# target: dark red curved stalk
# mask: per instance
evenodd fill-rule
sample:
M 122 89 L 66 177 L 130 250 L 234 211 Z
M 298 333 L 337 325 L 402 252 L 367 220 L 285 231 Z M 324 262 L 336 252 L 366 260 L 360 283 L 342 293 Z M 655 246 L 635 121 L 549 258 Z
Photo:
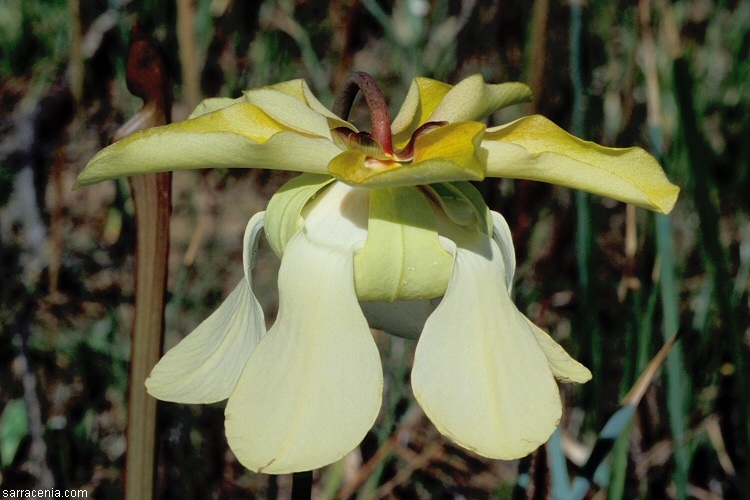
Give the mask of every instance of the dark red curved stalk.
M 380 144 L 384 151 L 388 154 L 393 154 L 392 137 L 388 109 L 383 94 L 372 76 L 364 72 L 355 72 L 344 81 L 334 104 L 333 110 L 335 114 L 346 121 L 358 91 L 362 92 L 371 114 L 372 135 Z

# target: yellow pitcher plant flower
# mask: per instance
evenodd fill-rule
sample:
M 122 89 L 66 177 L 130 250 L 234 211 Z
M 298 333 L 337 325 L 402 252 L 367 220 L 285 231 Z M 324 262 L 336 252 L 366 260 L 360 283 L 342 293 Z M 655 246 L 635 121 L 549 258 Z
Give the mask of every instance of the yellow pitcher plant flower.
M 337 461 L 357 446 L 374 423 L 381 407 L 383 380 L 380 358 L 369 327 L 418 340 L 411 379 L 414 396 L 439 431 L 463 447 L 490 458 L 513 459 L 528 454 L 548 439 L 561 418 L 561 402 L 556 381 L 584 383 L 592 374 L 517 309 L 510 296 L 516 259 L 510 233 L 503 216 L 490 211 L 471 183 L 487 176 L 537 180 L 584 190 L 664 213 L 671 211 L 680 190 L 669 182 L 655 159 L 640 148 L 607 148 L 575 138 L 541 116 L 530 116 L 489 129 L 480 121 L 503 107 L 532 99 L 531 91 L 521 83 L 487 84 L 476 74 L 453 86 L 425 78 L 415 78 L 399 113 L 391 124 L 381 92 L 368 74 L 356 73 L 348 80 L 332 111 L 323 106 L 300 79 L 245 92 L 239 99 L 206 99 L 186 121 L 139 132 L 98 152 L 79 177 L 78 187 L 118 177 L 171 170 L 226 167 L 282 169 L 303 172 L 275 193 L 266 211 L 251 217 L 244 238 L 244 277 L 220 307 L 157 363 L 145 385 L 157 399 L 185 403 L 211 403 L 226 399 L 226 433 L 229 445 L 243 465 L 258 472 L 281 473 L 309 470 Z M 267 333 L 262 310 L 251 289 L 251 270 L 261 231 L 280 258 L 278 318 Z M 372 115 L 372 133 L 360 132 L 346 120 L 356 92 L 361 90 Z

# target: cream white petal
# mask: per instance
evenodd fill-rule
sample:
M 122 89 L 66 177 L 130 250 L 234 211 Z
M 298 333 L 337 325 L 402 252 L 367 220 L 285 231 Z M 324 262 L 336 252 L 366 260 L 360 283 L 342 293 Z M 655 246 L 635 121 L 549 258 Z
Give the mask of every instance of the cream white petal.
M 251 285 L 252 281 L 251 272 L 257 263 L 258 257 L 259 242 L 260 236 L 265 226 L 265 216 L 266 212 L 259 212 L 250 219 L 246 228 L 243 239 L 243 269 L 246 281 Z
M 335 180 L 329 176 L 303 173 L 284 184 L 272 197 L 267 206 L 265 222 L 265 232 L 269 244 L 277 256 L 281 257 L 288 242 L 300 229 L 301 214 L 310 201 L 316 197 L 318 193 Z
M 513 243 L 512 234 L 507 222 L 501 214 L 491 211 L 493 226 L 493 238 L 497 245 L 501 253 L 504 264 L 505 276 L 505 281 L 509 292 L 511 294 L 516 264 L 515 252 Z
M 563 382 L 585 383 L 592 378 L 591 372 L 584 366 L 574 359 L 556 342 L 545 332 L 527 318 L 525 318 L 547 358 L 548 363 L 555 377 Z M 516 262 L 511 231 L 505 219 L 499 213 L 492 211 L 493 229 L 493 238 L 500 250 L 504 263 L 506 283 L 509 293 L 511 293 Z
M 513 459 L 525 456 L 547 440 L 558 424 L 561 414 L 561 403 L 557 386 L 544 353 L 526 319 L 515 307 L 506 288 L 504 259 L 495 241 L 485 235 L 475 235 L 472 242 L 464 241 L 456 248 L 453 274 L 442 302 L 428 320 L 417 346 L 412 374 L 412 384 L 415 396 L 427 415 L 440 431 L 462 446 L 490 458 Z
M 149 394 L 160 400 L 192 404 L 211 403 L 227 399 L 231 394 L 252 351 L 265 333 L 265 323 L 262 309 L 251 289 L 251 279 L 248 267 L 251 259 L 246 259 L 246 275 L 218 309 L 205 320 L 157 363 L 145 383 Z M 263 211 L 250 219 L 245 234 L 245 250 L 247 254 L 255 248 L 263 225 Z
M 371 190 L 351 187 L 339 181 L 334 181 L 322 191 L 318 191 L 317 196 L 306 205 L 302 211 L 306 233 L 311 240 L 320 245 L 335 248 L 342 252 L 349 252 L 361 248 L 367 237 L 369 210 Z
M 241 463 L 251 470 L 273 474 L 316 469 L 340 459 L 357 446 L 374 423 L 380 408 L 383 381 L 380 357 L 354 291 L 352 248 L 344 248 L 360 230 L 335 212 L 327 210 L 327 202 L 352 189 L 334 185 L 318 198 L 319 204 L 308 214 L 301 231 L 291 238 L 285 250 L 279 274 L 279 314 L 276 322 L 254 351 L 226 407 L 226 435 L 231 448 Z M 335 236 L 335 228 L 342 229 L 342 239 L 331 245 L 325 244 Z
M 555 341 L 545 332 L 527 318 L 525 319 L 528 323 L 545 354 L 549 365 L 555 377 L 559 380 L 563 382 L 585 383 L 592 379 L 592 373 L 583 365 L 574 359 Z

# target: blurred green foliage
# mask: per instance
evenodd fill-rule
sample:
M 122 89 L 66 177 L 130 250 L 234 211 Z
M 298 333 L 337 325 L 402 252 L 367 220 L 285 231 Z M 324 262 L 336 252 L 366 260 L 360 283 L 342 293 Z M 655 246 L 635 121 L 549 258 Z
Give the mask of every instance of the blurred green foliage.
M 68 45 L 67 13 L 65 0 L 7 0 L 0 3 L 0 77 L 22 74 L 31 71 L 49 79 L 66 64 Z
M 28 433 L 28 419 L 25 404 L 22 399 L 15 399 L 8 402 L 5 406 L 0 417 L 0 467 L 7 468 L 12 464 L 21 443 Z

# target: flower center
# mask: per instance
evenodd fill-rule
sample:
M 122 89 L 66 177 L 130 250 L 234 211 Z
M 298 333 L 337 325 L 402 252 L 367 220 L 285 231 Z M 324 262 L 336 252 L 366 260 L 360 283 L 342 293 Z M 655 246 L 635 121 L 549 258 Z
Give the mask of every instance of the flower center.
M 334 104 L 333 111 L 342 119 L 347 120 L 355 98 L 358 92 L 362 92 L 371 115 L 372 133 L 364 132 L 357 132 L 345 127 L 339 127 L 331 130 L 334 141 L 342 148 L 362 151 L 367 155 L 365 166 L 375 169 L 383 169 L 392 168 L 396 163 L 403 164 L 410 164 L 414 157 L 414 146 L 418 137 L 448 123 L 446 122 L 428 122 L 419 127 L 412 135 L 406 146 L 400 149 L 394 149 L 393 145 L 389 114 L 383 95 L 377 84 L 371 76 L 364 72 L 356 72 L 347 78 L 340 91 Z
M 391 163 L 410 164 L 414 157 L 414 146 L 418 137 L 428 132 L 448 123 L 440 120 L 440 122 L 428 122 L 419 127 L 412 135 L 410 140 L 404 148 L 398 149 L 392 149 L 389 153 L 383 145 L 371 133 L 365 132 L 357 132 L 345 127 L 339 127 L 332 130 L 332 135 L 335 143 L 345 149 L 352 149 L 364 152 L 367 156 L 366 165 L 373 163 Z

